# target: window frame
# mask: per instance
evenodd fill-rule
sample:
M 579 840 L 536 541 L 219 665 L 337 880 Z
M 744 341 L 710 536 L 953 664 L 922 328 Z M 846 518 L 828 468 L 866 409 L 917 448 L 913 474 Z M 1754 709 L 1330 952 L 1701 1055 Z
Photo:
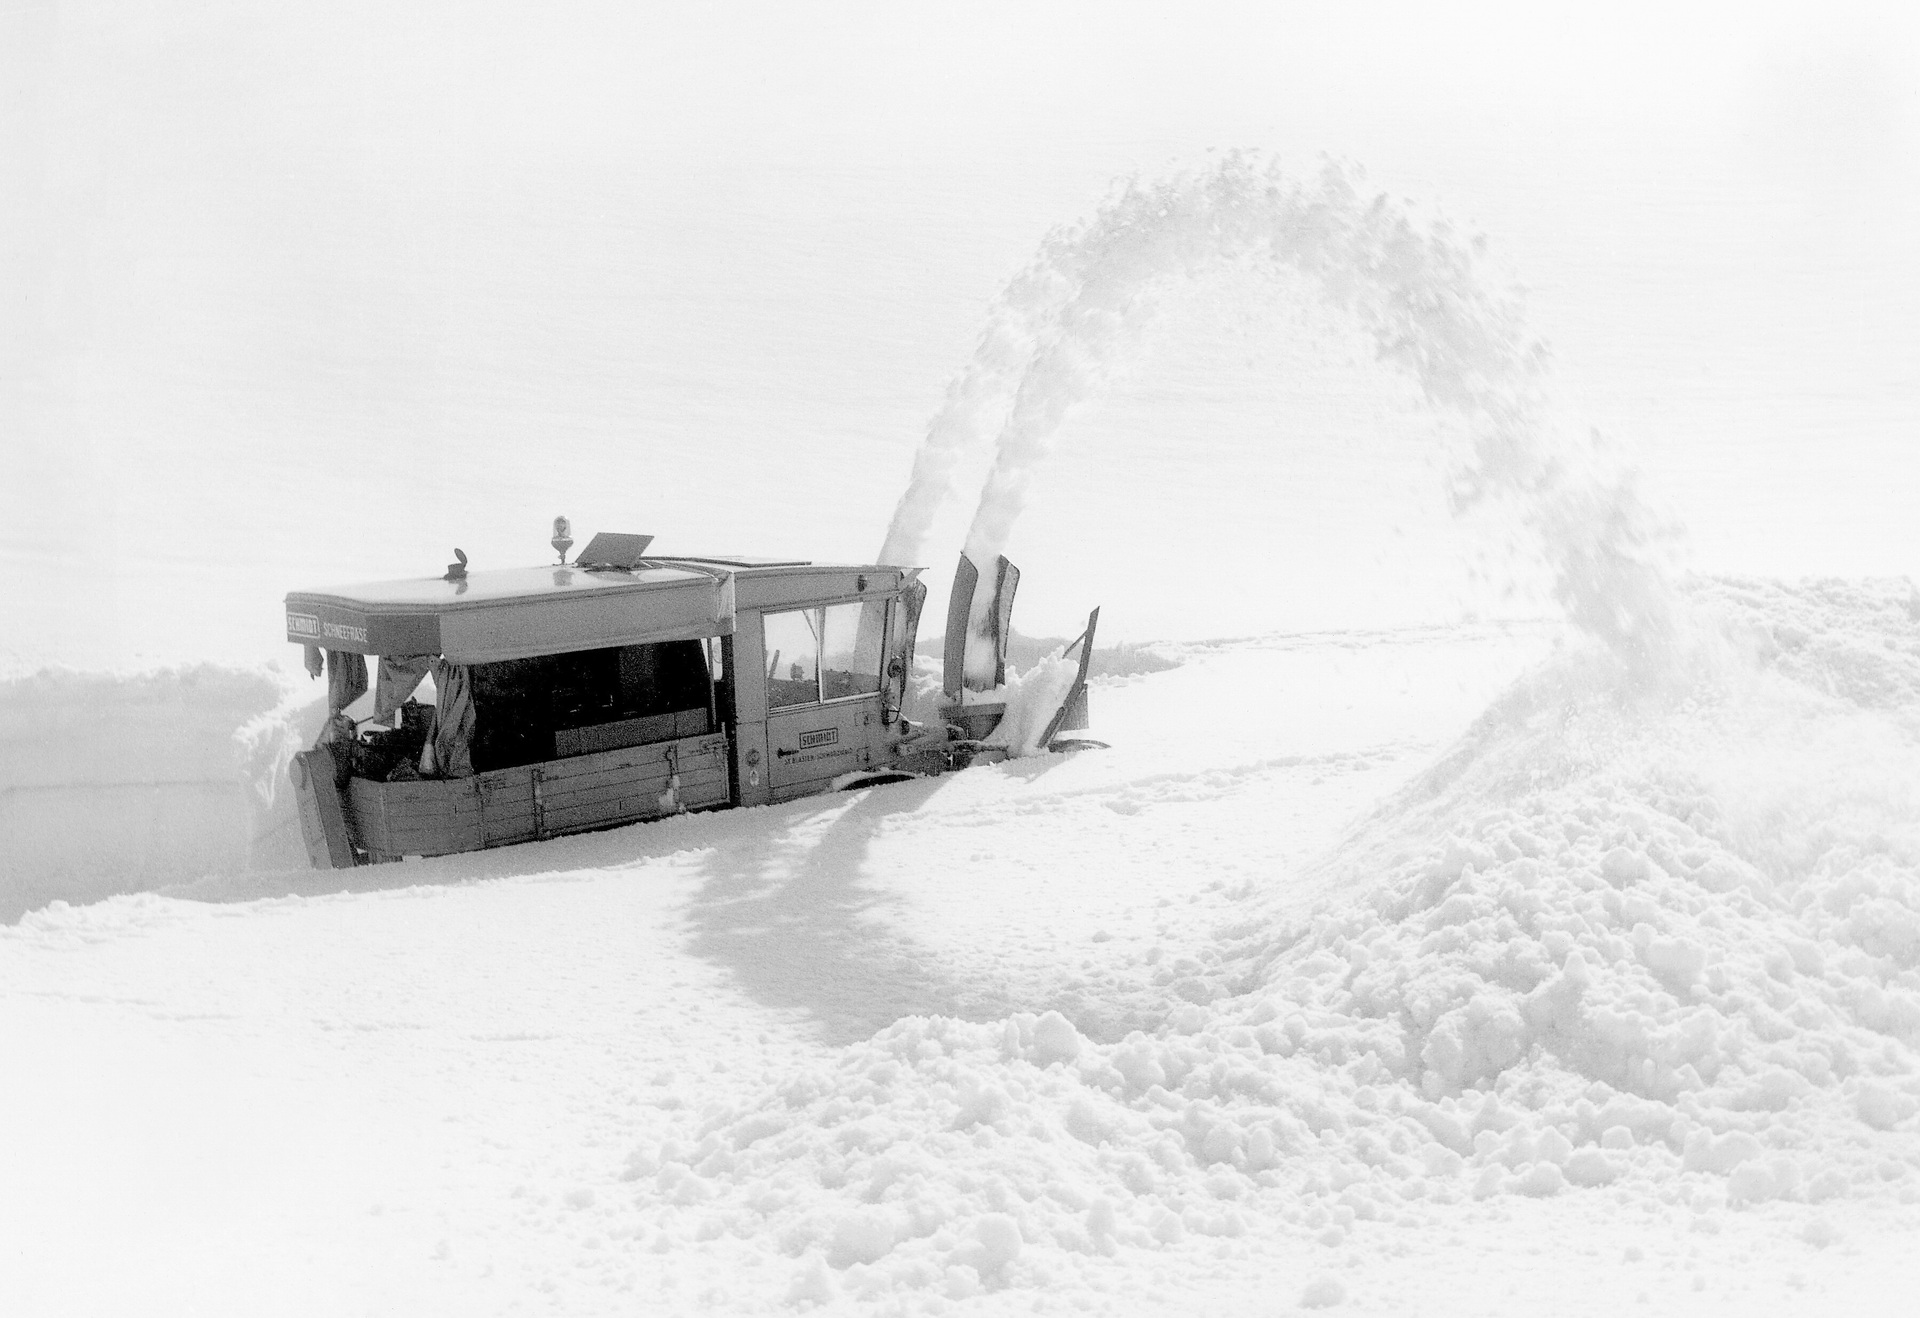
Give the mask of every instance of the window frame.
M 761 609 L 761 626 L 762 659 L 766 658 L 766 620 L 774 615 L 790 613 L 819 613 L 820 626 L 813 629 L 815 640 L 815 697 L 814 701 L 785 705 L 775 705 L 770 689 L 767 694 L 768 716 L 818 706 L 837 705 L 855 701 L 881 699 L 885 693 L 887 660 L 894 627 L 893 608 L 896 598 L 867 593 L 818 601 L 792 608 Z M 830 698 L 824 697 L 824 680 L 825 610 L 836 605 L 876 603 L 885 600 L 880 650 L 879 685 L 875 690 Z

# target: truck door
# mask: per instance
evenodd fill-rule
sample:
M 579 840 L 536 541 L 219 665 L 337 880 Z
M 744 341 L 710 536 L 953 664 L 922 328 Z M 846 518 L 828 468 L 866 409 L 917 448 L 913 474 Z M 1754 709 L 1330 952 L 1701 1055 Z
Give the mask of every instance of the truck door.
M 888 600 L 873 599 L 763 614 L 764 648 L 767 664 L 767 735 L 769 784 L 773 801 L 779 801 L 826 790 L 836 776 L 872 765 L 886 735 L 881 716 L 881 671 Z

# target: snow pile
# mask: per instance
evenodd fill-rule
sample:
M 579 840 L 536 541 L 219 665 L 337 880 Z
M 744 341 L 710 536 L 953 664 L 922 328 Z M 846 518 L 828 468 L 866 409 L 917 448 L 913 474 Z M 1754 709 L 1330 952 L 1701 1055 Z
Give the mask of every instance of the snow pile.
M 1920 664 L 1915 661 L 1914 627 L 1920 624 L 1920 590 L 1910 581 L 1867 583 L 1830 579 L 1793 586 L 1766 580 L 1727 580 L 1716 583 L 1712 598 L 1728 630 L 1742 639 L 1759 661 L 1804 684 L 1900 719 L 1912 731 L 1914 714 L 1920 713 Z
M 1067 659 L 1061 651 L 1057 651 L 1019 673 L 1009 675 L 1005 685 L 977 698 L 982 701 L 1004 701 L 1007 711 L 986 744 L 1005 747 L 1013 758 L 1047 753 L 1043 742 L 1050 723 L 1069 697 L 1079 672 L 1078 658 Z
M 985 1288 L 1055 1286 L 1117 1251 L 1167 1249 L 1256 1230 L 1336 1244 L 1359 1220 L 1408 1221 L 1462 1199 L 1622 1189 L 1705 1216 L 1764 1202 L 1886 1197 L 1920 1203 L 1920 809 L 1920 629 L 1907 586 L 1782 588 L 1729 583 L 1695 592 L 1725 640 L 1659 689 L 1600 651 L 1565 654 L 1492 708 L 1457 749 L 1328 857 L 1340 897 L 1305 920 L 1276 921 L 1255 889 L 1216 950 L 1156 969 L 1169 1007 L 1158 1031 L 1095 1042 L 1057 1011 L 1034 1011 L 989 1024 L 911 1017 L 746 1104 L 714 1111 L 631 1161 L 664 1241 L 767 1237 L 795 1260 L 793 1303 L 839 1295 L 959 1298 Z
M 311 863 L 300 830 L 298 808 L 291 789 L 290 768 L 294 756 L 315 743 L 328 713 L 324 689 L 303 678 L 283 688 L 280 701 L 234 729 L 231 740 L 238 771 L 245 784 L 252 816 L 249 861 L 253 869 L 304 868 Z
M 325 721 L 326 708 L 324 696 L 302 686 L 288 686 L 276 704 L 248 719 L 232 732 L 234 754 L 249 791 L 262 808 L 270 810 L 284 799 L 290 787 L 289 770 L 294 755 L 312 745 Z

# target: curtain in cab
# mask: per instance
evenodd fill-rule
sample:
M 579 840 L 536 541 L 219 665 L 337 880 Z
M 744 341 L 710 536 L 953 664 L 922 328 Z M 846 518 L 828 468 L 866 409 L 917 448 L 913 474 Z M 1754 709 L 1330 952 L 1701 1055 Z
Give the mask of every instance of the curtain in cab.
M 436 711 L 426 744 L 423 748 L 419 766 L 422 776 L 456 778 L 472 776 L 471 741 L 475 723 L 471 676 L 468 666 L 449 663 L 437 657 L 431 663 L 437 694 Z

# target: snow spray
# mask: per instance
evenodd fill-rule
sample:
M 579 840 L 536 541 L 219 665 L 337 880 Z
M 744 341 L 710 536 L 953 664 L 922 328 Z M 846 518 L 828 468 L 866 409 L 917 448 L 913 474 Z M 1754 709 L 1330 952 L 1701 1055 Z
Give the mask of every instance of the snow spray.
M 1297 181 L 1255 155 L 1235 153 L 1213 168 L 1120 187 L 1089 221 L 1055 230 L 996 301 L 972 359 L 955 379 L 923 442 L 878 558 L 887 563 L 921 563 L 932 518 L 950 493 L 957 460 L 998 423 L 994 457 L 965 544 L 965 554 L 984 570 L 1002 552 L 1027 501 L 1028 485 L 1071 408 L 1096 394 L 1152 314 L 1156 293 L 1175 280 L 1222 267 L 1302 275 L 1330 308 L 1349 316 L 1372 338 L 1378 359 L 1414 378 L 1427 405 L 1462 421 L 1471 440 L 1453 472 L 1451 496 L 1456 513 L 1497 497 L 1514 501 L 1553 577 L 1555 596 L 1570 617 L 1642 672 L 1661 664 L 1671 647 L 1672 594 L 1655 550 L 1667 530 L 1638 499 L 1630 475 L 1612 469 L 1595 439 L 1573 439 L 1548 422 L 1543 388 L 1546 350 L 1527 330 L 1517 294 L 1493 291 L 1483 271 L 1484 243 L 1460 237 L 1445 222 L 1419 223 L 1407 206 L 1363 193 L 1358 169 L 1329 163 L 1313 181 Z M 973 599 L 969 631 L 984 635 L 990 590 Z

